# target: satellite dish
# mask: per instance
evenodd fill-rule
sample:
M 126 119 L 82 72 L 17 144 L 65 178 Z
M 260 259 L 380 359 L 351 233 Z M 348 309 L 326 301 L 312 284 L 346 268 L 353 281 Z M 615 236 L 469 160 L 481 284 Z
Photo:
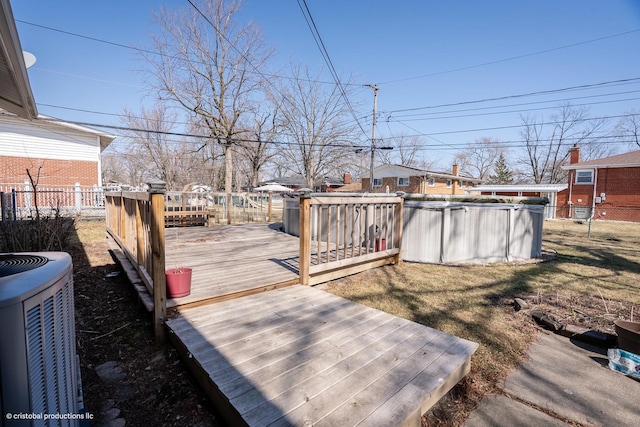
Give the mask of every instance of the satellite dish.
M 23 51 L 23 55 L 25 63 L 25 65 L 27 69 L 34 65 L 36 61 L 36 57 L 32 53 L 25 51 Z

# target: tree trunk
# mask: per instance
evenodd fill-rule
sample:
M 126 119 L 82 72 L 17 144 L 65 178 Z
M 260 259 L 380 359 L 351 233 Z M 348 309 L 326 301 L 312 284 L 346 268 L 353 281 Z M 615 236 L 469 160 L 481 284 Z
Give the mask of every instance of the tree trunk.
M 232 193 L 233 177 L 233 171 L 232 144 L 225 144 L 225 193 Z

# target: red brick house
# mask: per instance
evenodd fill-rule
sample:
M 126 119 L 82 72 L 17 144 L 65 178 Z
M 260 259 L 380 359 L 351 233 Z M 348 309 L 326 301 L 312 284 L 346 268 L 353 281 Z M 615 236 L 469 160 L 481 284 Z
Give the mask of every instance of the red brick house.
M 557 218 L 589 219 L 591 215 L 594 220 L 614 220 L 640 222 L 640 150 L 589 161 L 580 162 L 580 148 L 575 144 L 570 151 L 570 163 L 562 168 L 568 171 L 568 188 L 558 194 Z
M 424 194 L 452 195 L 463 194 L 474 186 L 483 182 L 483 180 L 465 176 L 460 174 L 458 165 L 454 164 L 452 168 L 452 173 L 436 172 L 394 164 L 385 164 L 373 169 L 373 193 L 384 193 L 388 192 L 393 193 L 400 191 L 407 193 Z M 369 174 L 361 175 L 362 189 L 369 189 L 370 178 Z

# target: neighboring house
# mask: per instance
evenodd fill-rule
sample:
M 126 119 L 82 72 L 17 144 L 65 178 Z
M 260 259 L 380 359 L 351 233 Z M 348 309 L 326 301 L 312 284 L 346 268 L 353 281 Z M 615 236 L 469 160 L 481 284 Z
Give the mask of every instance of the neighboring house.
M 5 0 L 0 0 L 0 184 L 11 184 L 24 183 L 28 178 L 27 170 L 39 184 L 63 185 L 62 184 L 100 185 L 101 181 L 100 153 L 116 137 L 95 130 L 58 121 L 52 122 L 39 115 L 29 81 L 22 49 L 9 2 Z
M 558 207 L 557 216 L 563 218 L 588 219 L 592 216 L 593 219 L 601 219 L 640 222 L 640 150 L 589 161 L 580 162 L 580 148 L 575 144 L 570 151 L 570 163 L 562 168 L 568 171 L 568 188 L 558 194 Z
M 460 175 L 458 165 L 454 164 L 452 170 L 451 174 L 429 171 L 416 168 L 393 164 L 386 164 L 373 169 L 373 192 L 379 192 L 384 193 L 388 192 L 393 193 L 400 191 L 407 193 L 424 194 L 450 194 L 452 195 L 463 194 L 474 186 L 483 182 L 483 180 Z M 362 186 L 363 190 L 368 191 L 370 179 L 369 173 L 361 176 Z
M 545 197 L 549 199 L 549 203 L 545 209 L 545 219 L 551 219 L 556 218 L 556 206 L 558 206 L 558 193 L 568 188 L 567 184 L 486 184 L 479 185 L 471 189 L 468 193 L 477 193 L 482 195 L 501 196 L 526 197 Z
M 319 182 L 315 186 L 315 190 L 321 192 L 361 192 L 362 186 L 360 183 L 356 183 L 352 182 L 352 175 L 349 173 L 345 173 L 342 178 L 326 177 Z
M 89 185 L 101 186 L 101 170 L 100 153 L 114 140 L 116 136 L 88 128 L 59 121 L 52 121 L 43 116 L 30 120 L 0 110 L 0 183 L 22 183 L 29 179 L 27 170 L 39 185 L 73 185 L 77 183 L 84 186 Z

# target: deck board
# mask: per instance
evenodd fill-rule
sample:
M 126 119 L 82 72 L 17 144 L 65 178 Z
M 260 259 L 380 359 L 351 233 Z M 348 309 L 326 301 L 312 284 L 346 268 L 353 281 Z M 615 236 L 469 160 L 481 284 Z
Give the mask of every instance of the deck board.
M 241 294 L 267 289 L 271 286 L 286 283 L 295 283 L 297 278 L 299 242 L 298 238 L 279 231 L 276 227 L 263 224 L 252 224 L 240 226 L 198 227 L 167 229 L 165 237 L 166 245 L 166 268 L 192 268 L 191 295 L 179 298 L 167 298 L 167 307 L 177 307 L 209 300 L 213 301 L 235 294 Z
M 230 413 L 248 425 L 326 425 L 347 426 L 362 423 L 373 425 L 399 425 L 408 420 L 419 423 L 419 416 L 469 370 L 469 361 L 478 344 L 473 343 L 310 287 L 295 285 L 233 300 L 182 310 L 176 318 L 166 321 L 170 335 L 184 355 L 191 358 L 196 377 L 209 388 L 224 413 Z

